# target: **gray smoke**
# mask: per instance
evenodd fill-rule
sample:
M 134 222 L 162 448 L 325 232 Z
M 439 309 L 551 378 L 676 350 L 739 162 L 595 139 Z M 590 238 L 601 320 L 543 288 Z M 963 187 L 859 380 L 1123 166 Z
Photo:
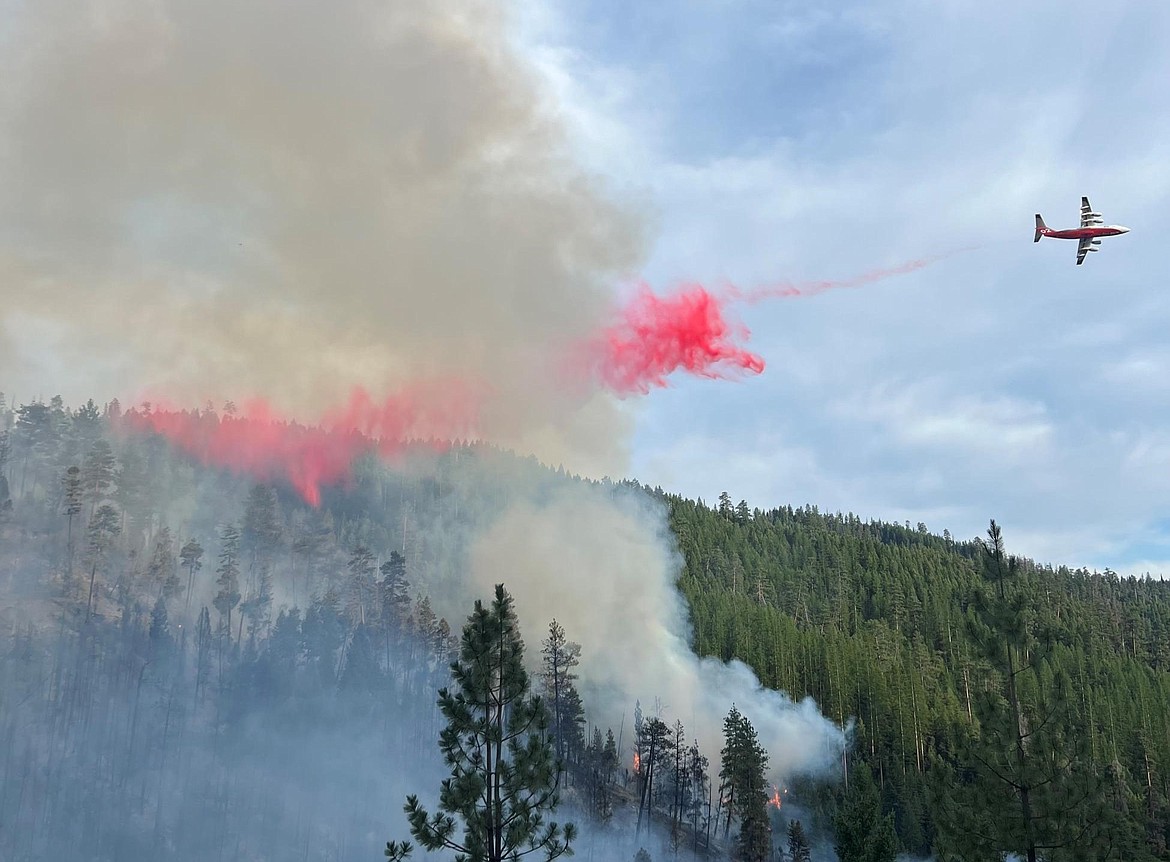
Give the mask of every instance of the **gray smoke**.
M 621 470 L 621 418 L 606 398 L 582 406 L 559 398 L 547 372 L 550 353 L 597 326 L 612 279 L 637 265 L 641 223 L 571 162 L 556 113 L 538 78 L 509 45 L 506 15 L 497 3 L 451 0 L 309 2 L 305 0 L 158 0 L 150 2 L 40 0 L 7 8 L 0 42 L 0 356 L 8 389 L 30 397 L 60 392 L 68 399 L 165 396 L 182 406 L 262 395 L 302 418 L 314 418 L 360 384 L 379 396 L 408 381 L 442 376 L 471 377 L 491 388 L 484 435 L 504 444 L 538 446 L 546 458 L 576 457 L 581 468 Z
M 530 653 L 535 656 L 554 616 L 572 639 L 582 643 L 581 683 L 586 702 L 616 726 L 623 711 L 629 716 L 635 700 L 640 699 L 648 717 L 657 698 L 663 703 L 666 723 L 682 720 L 689 738 L 697 737 L 714 764 L 722 744 L 722 722 L 732 702 L 751 721 L 768 753 L 775 779 L 822 773 L 838 765 L 845 742 L 844 731 L 822 716 L 810 698 L 794 703 L 786 694 L 762 688 L 754 673 L 745 664 L 697 657 L 690 648 L 687 609 L 675 583 L 681 563 L 665 521 L 665 513 L 646 496 L 630 489 L 566 485 L 540 490 L 514 503 L 476 542 L 471 551 L 471 577 L 478 595 L 489 596 L 493 583 L 504 582 L 514 596 Z

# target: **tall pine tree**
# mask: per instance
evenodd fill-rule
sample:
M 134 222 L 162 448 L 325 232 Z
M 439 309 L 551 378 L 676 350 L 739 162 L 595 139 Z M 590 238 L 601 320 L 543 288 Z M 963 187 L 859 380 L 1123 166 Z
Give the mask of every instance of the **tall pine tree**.
M 771 831 L 766 809 L 768 796 L 766 774 L 768 758 L 750 721 L 732 705 L 724 723 L 725 745 L 721 753 L 723 763 L 720 774 L 725 790 L 726 817 L 724 829 L 726 836 L 733 816 L 740 820 L 740 830 L 735 846 L 735 858 L 744 862 L 763 862 L 768 859 L 771 851 Z
M 550 623 L 547 637 L 542 644 L 542 664 L 540 672 L 541 685 L 552 716 L 552 728 L 559 771 L 563 772 L 569 762 L 575 762 L 583 745 L 581 726 L 584 721 L 579 698 L 573 686 L 577 676 L 572 670 L 580 661 L 580 645 L 568 640 L 563 627 L 554 618 Z
M 568 852 L 576 831 L 574 825 L 545 820 L 558 804 L 553 748 L 547 732 L 547 711 L 540 698 L 530 695 L 528 675 L 523 666 L 523 645 L 511 596 L 498 584 L 490 609 L 478 600 L 463 630 L 459 658 L 451 667 L 455 689 L 440 689 L 438 703 L 448 725 L 440 732 L 439 747 L 453 775 L 442 781 L 437 812 L 431 816 L 412 793 L 404 806 L 413 836 L 428 850 L 450 849 L 467 862 L 504 862 L 533 854 L 547 861 Z M 388 842 L 384 855 L 397 862 L 409 856 L 414 847 L 408 842 Z M 463 835 L 457 838 L 458 820 L 462 821 Z

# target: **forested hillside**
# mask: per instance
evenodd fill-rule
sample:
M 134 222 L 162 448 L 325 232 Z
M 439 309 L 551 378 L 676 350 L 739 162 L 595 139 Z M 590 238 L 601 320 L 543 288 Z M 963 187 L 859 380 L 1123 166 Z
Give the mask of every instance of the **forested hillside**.
M 460 625 L 478 594 L 451 597 L 467 558 L 469 532 L 527 491 L 560 485 L 592 488 L 604 496 L 638 494 L 634 487 L 582 482 L 487 446 L 461 445 L 439 450 L 429 443 L 406 447 L 392 468 L 364 458 L 344 485 L 324 487 L 320 505 L 311 505 L 292 487 L 201 465 L 150 433 L 139 433 L 116 404 L 71 409 L 55 399 L 0 410 L 0 858 L 7 860 L 366 860 L 381 857 L 387 840 L 406 834 L 403 802 L 409 793 L 434 800 L 441 781 L 439 689 L 448 685 Z M 729 805 L 734 782 L 718 776 L 719 740 L 705 752 L 678 719 L 631 699 L 612 727 L 593 717 L 571 671 L 582 655 L 573 633 L 551 620 L 525 632 L 535 688 L 548 705 L 548 742 L 557 752 L 564 817 L 578 821 L 580 851 L 601 858 L 632 858 L 639 849 L 688 848 L 695 857 L 724 858 L 740 816 Z M 205 425 L 231 425 L 232 407 L 199 411 Z M 434 610 L 436 592 L 460 615 L 451 624 Z M 762 783 L 764 756 L 750 747 L 752 781 Z
M 371 859 L 406 829 L 400 806 L 406 793 L 434 796 L 443 773 L 436 743 L 443 722 L 436 705 L 471 597 L 443 620 L 431 600 L 450 593 L 453 570 L 466 564 L 466 529 L 506 505 L 522 475 L 553 484 L 590 484 L 484 446 L 416 447 L 390 469 L 368 458 L 347 485 L 326 487 L 319 507 L 306 503 L 291 487 L 202 466 L 152 434 L 130 433 L 116 404 L 70 409 L 55 399 L 0 410 L 0 859 Z M 851 742 L 836 773 L 795 779 L 784 788 L 759 785 L 768 753 L 758 749 L 751 720 L 728 703 L 724 740 L 703 750 L 668 704 L 632 703 L 620 721 L 598 716 L 572 682 L 583 634 L 558 627 L 524 633 L 536 688 L 547 697 L 565 807 L 585 828 L 577 852 L 597 859 L 664 858 L 798 859 L 810 844 L 817 859 L 889 859 L 879 836 L 884 814 L 892 821 L 899 851 L 942 858 L 987 858 L 985 842 L 1019 851 L 1025 839 L 1042 848 L 1042 858 L 1170 859 L 1170 584 L 1016 562 L 992 536 L 985 543 L 802 508 L 758 511 L 724 497 L 715 508 L 628 483 L 601 487 L 658 500 L 684 554 L 678 583 L 690 607 L 696 651 L 748 663 L 768 686 L 814 697 L 827 717 L 851 729 Z M 1030 789 L 1030 819 L 1020 820 L 1020 786 Z
M 893 812 L 902 848 L 914 853 L 932 853 L 943 799 L 931 789 L 953 787 L 970 758 L 963 756 L 964 738 L 979 733 L 977 694 L 1004 683 L 981 654 L 971 626 L 985 552 L 981 543 L 931 535 L 926 527 L 864 522 L 851 515 L 821 513 L 814 507 L 753 511 L 724 495 L 715 508 L 669 495 L 671 524 L 684 552 L 685 568 L 680 583 L 693 611 L 696 650 L 724 658 L 739 657 L 756 669 L 766 685 L 814 696 L 828 715 L 842 722 L 856 718 L 852 756 L 871 767 L 881 786 L 884 809 Z M 1044 636 L 1044 647 L 1036 647 L 1041 687 L 1064 675 L 1069 685 L 1053 721 L 1063 721 L 1067 745 L 1079 747 L 1105 786 L 1093 789 L 1101 805 L 1115 809 L 1116 818 L 1102 814 L 1124 858 L 1167 857 L 1170 818 L 1170 582 L 1019 562 L 1019 598 L 1026 627 Z M 1011 809 L 1011 788 L 1005 785 L 986 808 L 995 815 Z

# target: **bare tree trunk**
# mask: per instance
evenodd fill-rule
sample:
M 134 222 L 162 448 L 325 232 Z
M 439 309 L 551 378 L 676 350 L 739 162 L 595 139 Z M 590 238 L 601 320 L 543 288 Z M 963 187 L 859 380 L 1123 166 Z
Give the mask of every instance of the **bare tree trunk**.
M 96 555 L 91 568 L 91 575 L 89 583 L 89 592 L 87 601 L 87 605 L 85 621 L 88 623 L 90 618 L 97 563 L 97 558 Z

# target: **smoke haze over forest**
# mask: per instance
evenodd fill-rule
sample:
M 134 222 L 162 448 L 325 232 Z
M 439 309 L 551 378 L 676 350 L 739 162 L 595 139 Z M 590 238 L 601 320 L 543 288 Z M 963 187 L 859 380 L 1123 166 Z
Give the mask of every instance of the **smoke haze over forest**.
M 579 682 L 590 726 L 610 729 L 622 741 L 609 792 L 627 796 L 636 704 L 650 717 L 680 722 L 717 768 L 723 717 L 733 702 L 751 718 L 769 752 L 773 781 L 830 776 L 839 764 L 845 737 L 812 703 L 765 691 L 745 665 L 694 656 L 686 610 L 675 583 L 680 562 L 663 524 L 664 508 L 635 486 L 583 482 L 487 447 L 460 447 L 441 455 L 418 445 L 395 470 L 365 458 L 349 487 L 326 486 L 320 507 L 311 507 L 289 487 L 272 488 L 225 470 L 206 469 L 112 414 L 104 419 L 89 407 L 67 415 L 57 402 L 4 413 L 4 506 L 0 516 L 0 620 L 8 647 L 0 664 L 4 692 L 14 695 L 0 711 L 7 746 L 0 811 L 9 828 L 0 843 L 15 859 L 57 857 L 89 847 L 96 858 L 251 858 L 301 852 L 339 859 L 361 859 L 406 826 L 397 811 L 406 792 L 432 798 L 438 782 L 436 689 L 447 683 L 446 668 L 470 603 L 504 580 L 516 596 L 531 668 L 539 668 L 542 641 L 554 616 L 582 646 Z M 620 833 L 585 829 L 586 841 L 620 846 Z M 56 476 L 67 461 L 80 462 L 75 492 Z M 231 571 L 238 572 L 237 606 L 228 596 Z M 569 793 L 575 811 L 584 803 L 584 788 Z

